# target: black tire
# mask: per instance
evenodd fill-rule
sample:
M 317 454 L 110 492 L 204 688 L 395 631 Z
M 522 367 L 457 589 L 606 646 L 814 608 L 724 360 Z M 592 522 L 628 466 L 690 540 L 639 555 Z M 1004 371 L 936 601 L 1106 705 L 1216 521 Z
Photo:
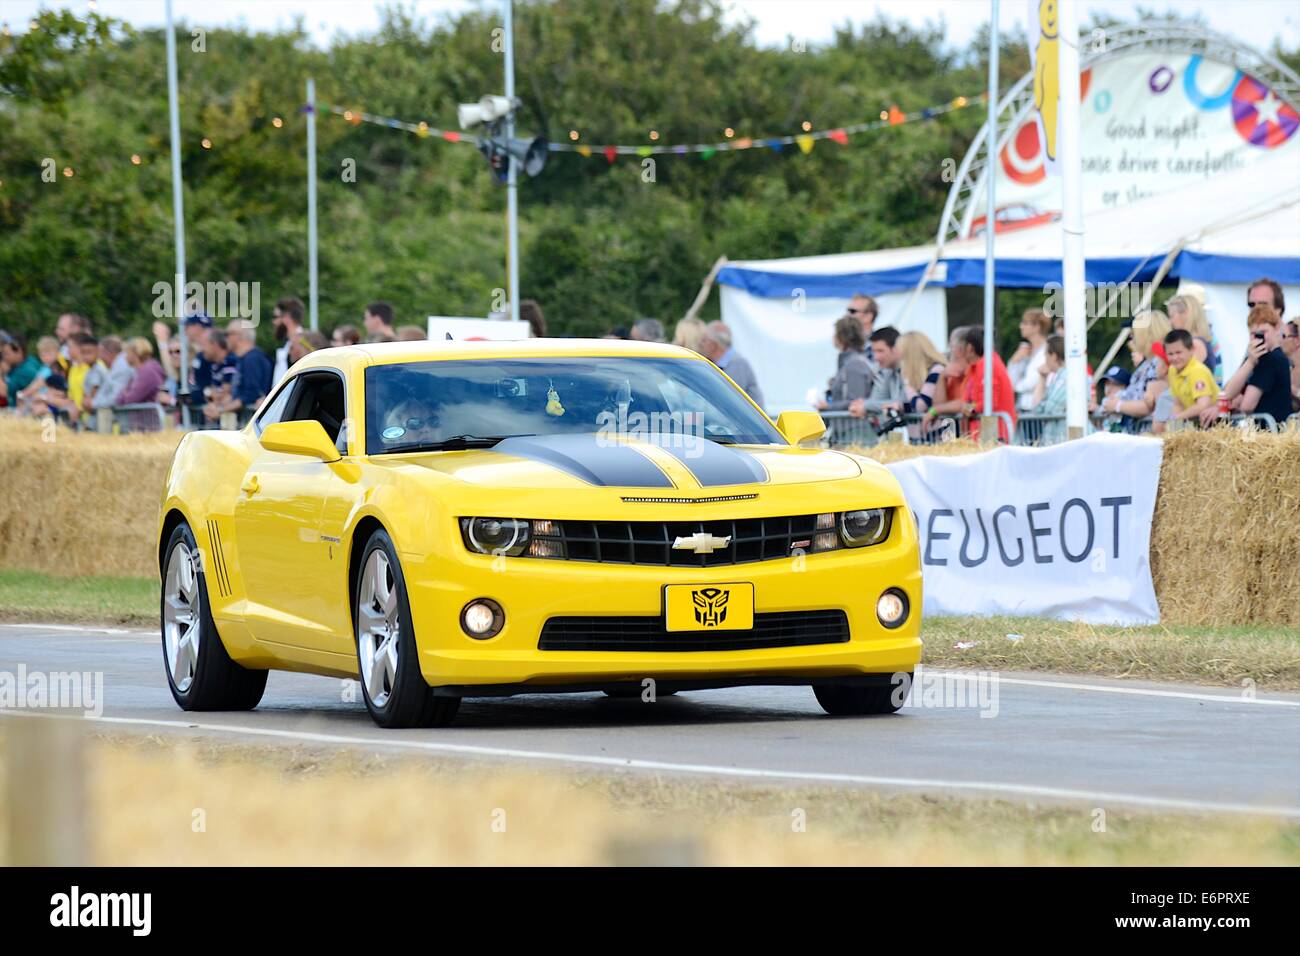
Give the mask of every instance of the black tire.
M 370 537 L 364 546 L 353 592 L 354 636 L 357 645 L 359 675 L 366 707 L 377 725 L 386 729 L 447 726 L 454 720 L 460 704 L 460 697 L 436 696 L 422 675 L 404 578 L 395 547 L 386 531 L 378 528 Z M 376 704 L 367 685 L 365 664 L 362 654 L 363 625 L 366 617 L 363 608 L 366 580 L 372 557 L 378 551 L 386 559 L 398 617 L 397 657 L 394 680 L 382 677 L 384 700 Z
M 264 694 L 268 671 L 246 668 L 231 659 L 219 635 L 212 617 L 206 581 L 194 536 L 187 523 L 182 522 L 173 531 L 165 548 L 160 605 L 164 666 L 170 690 L 177 704 L 185 711 L 224 711 L 251 710 L 257 706 Z M 191 563 L 186 576 L 192 575 L 191 596 L 182 608 L 180 600 L 184 594 L 168 595 L 172 573 L 180 575 L 182 570 L 178 562 L 185 560 L 181 546 L 188 551 Z M 180 641 L 197 649 L 192 671 L 185 668 L 178 685 L 174 664 L 182 649 Z M 177 611 L 188 616 L 191 628 L 197 620 L 197 631 L 189 641 L 189 629 L 176 623 Z M 175 648 L 169 642 L 169 635 L 176 636 Z M 169 625 L 169 609 L 173 620 Z
M 889 684 L 877 686 L 864 686 L 849 684 L 814 685 L 813 690 L 818 702 L 828 715 L 837 717 L 879 715 L 896 713 L 904 703 L 912 683 L 912 673 L 906 673 L 905 683 L 899 681 L 900 675 L 894 675 Z

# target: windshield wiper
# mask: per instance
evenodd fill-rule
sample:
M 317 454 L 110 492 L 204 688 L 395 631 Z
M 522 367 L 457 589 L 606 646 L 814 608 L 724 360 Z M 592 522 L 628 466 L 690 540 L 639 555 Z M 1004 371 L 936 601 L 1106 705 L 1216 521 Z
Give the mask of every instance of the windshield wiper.
M 388 454 L 410 452 L 457 450 L 476 448 L 489 448 L 508 438 L 521 437 L 532 437 L 532 433 L 511 435 L 481 436 L 466 434 L 454 436 L 435 442 L 412 442 L 384 448 L 384 453 Z

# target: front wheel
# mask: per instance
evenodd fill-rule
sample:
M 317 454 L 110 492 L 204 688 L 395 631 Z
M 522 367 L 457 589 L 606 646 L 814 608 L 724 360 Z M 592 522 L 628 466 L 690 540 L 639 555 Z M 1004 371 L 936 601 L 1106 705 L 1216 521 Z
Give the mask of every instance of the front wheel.
M 173 531 L 167 543 L 161 594 L 161 623 L 164 663 L 172 696 L 184 711 L 249 710 L 257 706 L 264 692 L 268 671 L 245 668 L 231 659 L 217 632 L 208 601 L 206 583 L 197 546 L 189 525 L 182 522 Z
M 395 549 L 388 534 L 381 529 L 372 534 L 364 547 L 355 595 L 357 650 L 363 695 L 368 711 L 379 726 L 386 728 L 449 726 L 457 713 L 461 699 L 457 697 L 436 697 L 424 679 L 419 666 L 418 654 L 404 579 Z
M 893 675 L 888 685 L 880 686 L 864 686 L 849 684 L 814 685 L 814 693 L 819 704 L 830 716 L 859 716 L 889 714 L 896 713 L 903 705 L 911 689 L 913 673 L 898 673 Z

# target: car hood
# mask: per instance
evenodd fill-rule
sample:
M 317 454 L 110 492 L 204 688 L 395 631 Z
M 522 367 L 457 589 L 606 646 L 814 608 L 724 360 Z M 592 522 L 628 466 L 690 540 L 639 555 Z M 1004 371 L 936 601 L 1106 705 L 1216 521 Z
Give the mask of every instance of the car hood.
M 743 486 L 774 486 L 856 478 L 863 472 L 856 458 L 836 451 L 767 445 L 724 445 L 690 436 L 670 435 L 656 441 L 608 437 L 594 434 L 567 434 L 550 436 L 509 438 L 488 449 L 401 456 L 404 464 L 426 468 L 473 485 L 519 489 L 592 487 L 668 491 L 694 491 Z

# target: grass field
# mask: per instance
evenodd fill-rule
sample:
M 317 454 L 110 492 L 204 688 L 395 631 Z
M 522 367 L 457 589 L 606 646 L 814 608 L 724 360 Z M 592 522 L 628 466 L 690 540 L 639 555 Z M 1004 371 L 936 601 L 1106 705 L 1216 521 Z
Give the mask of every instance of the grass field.
M 176 741 L 163 737 L 97 737 L 86 744 L 89 852 L 92 862 L 104 865 L 521 865 L 698 863 L 726 865 L 1295 865 L 1300 863 L 1300 824 L 1250 818 L 1128 811 L 1118 808 L 1011 803 L 830 787 L 787 787 L 633 774 L 509 770 L 455 761 L 283 747 Z M 0 759 L 5 735 L 33 721 L 16 718 L 0 723 Z M 0 860 L 5 860 L 5 836 L 0 826 Z
M 1234 686 L 1251 679 L 1259 689 L 1300 690 L 1300 635 L 1283 626 L 1163 626 L 1128 628 L 1106 627 L 1031 618 L 929 618 L 923 623 L 924 663 L 930 666 L 1010 670 L 1035 670 Z M 157 624 L 158 594 L 156 581 L 134 577 L 59 578 L 28 572 L 0 571 L 0 620 L 113 624 L 153 627 Z

